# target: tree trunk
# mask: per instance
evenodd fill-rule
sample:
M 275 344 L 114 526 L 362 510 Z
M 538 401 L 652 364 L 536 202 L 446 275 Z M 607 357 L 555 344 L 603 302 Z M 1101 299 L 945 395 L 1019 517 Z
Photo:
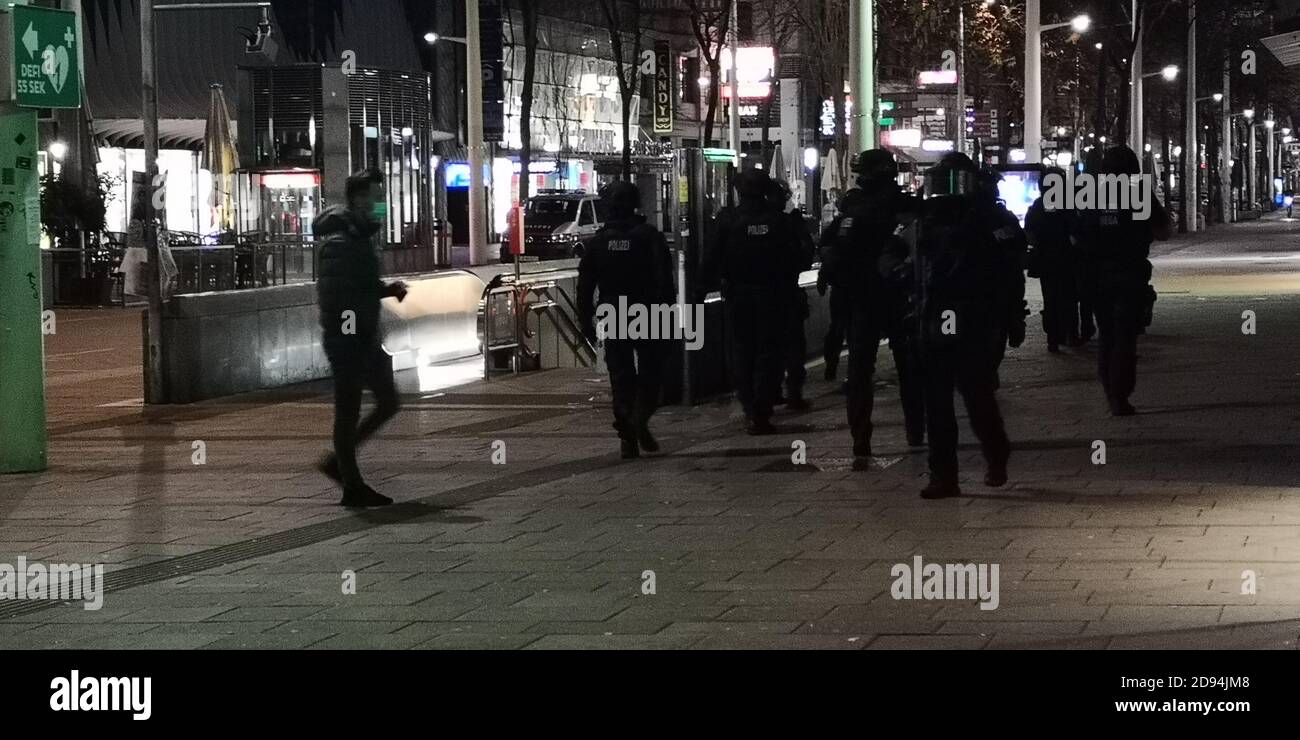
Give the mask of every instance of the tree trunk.
M 713 132 L 717 110 L 720 99 L 721 83 L 721 71 L 719 57 L 714 57 L 707 60 L 710 72 L 710 80 L 707 113 L 704 123 L 704 139 L 701 143 L 702 147 L 712 146 Z

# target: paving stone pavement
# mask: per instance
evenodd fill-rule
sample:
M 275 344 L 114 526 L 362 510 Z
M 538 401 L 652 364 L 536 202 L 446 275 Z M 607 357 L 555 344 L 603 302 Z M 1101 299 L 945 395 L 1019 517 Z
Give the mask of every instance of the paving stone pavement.
M 775 437 L 745 437 L 731 403 L 665 408 L 655 421 L 666 454 L 620 462 L 609 425 L 608 385 L 596 370 L 552 371 L 406 396 L 406 409 L 362 454 L 373 483 L 400 501 L 388 510 L 352 514 L 335 506 L 336 491 L 311 468 L 329 438 L 328 385 L 314 384 L 181 407 L 141 410 L 127 361 L 81 364 L 76 347 L 54 346 L 59 382 L 51 384 L 51 467 L 43 474 L 0 477 L 0 562 L 105 563 L 108 572 L 102 610 L 55 602 L 0 601 L 0 648 L 836 648 L 1296 648 L 1300 634 L 1300 480 L 1297 333 L 1300 329 L 1300 256 L 1292 253 L 1300 223 L 1270 219 L 1171 243 L 1157 261 L 1157 321 L 1142 341 L 1137 418 L 1109 419 L 1094 376 L 1095 345 L 1050 356 L 1038 331 L 1003 364 L 1000 398 L 1015 449 L 1009 486 L 984 488 L 978 452 L 963 419 L 962 498 L 935 502 L 919 500 L 925 455 L 905 447 L 890 357 L 884 352 L 878 378 L 876 467 L 854 472 L 841 394 L 812 369 L 813 411 L 778 416 Z M 976 600 L 895 600 L 893 568 L 923 562 L 998 565 L 998 608 L 982 610 Z M 138 314 L 61 312 L 119 343 L 138 340 Z M 1244 310 L 1256 311 L 1258 334 L 1241 333 Z M 191 464 L 195 441 L 206 444 L 207 464 Z M 490 461 L 495 440 L 505 442 L 505 465 Z M 807 464 L 790 462 L 798 441 L 807 449 Z M 1097 441 L 1105 442 L 1106 464 L 1092 464 Z M 62 342 L 91 342 L 72 328 Z M 346 575 L 355 574 L 355 594 L 343 593 Z M 1255 593 L 1242 593 L 1253 572 Z

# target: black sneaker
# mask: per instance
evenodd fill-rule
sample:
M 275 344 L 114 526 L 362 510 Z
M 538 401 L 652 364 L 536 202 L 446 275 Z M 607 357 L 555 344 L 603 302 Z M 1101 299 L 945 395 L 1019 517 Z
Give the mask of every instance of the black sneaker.
M 831 365 L 827 365 L 824 369 L 823 377 L 826 382 L 835 382 L 837 375 L 837 366 Z
M 956 497 L 960 496 L 961 492 L 958 485 L 955 481 L 941 481 L 931 480 L 927 486 L 921 492 L 921 498 L 929 500 Z
M 1055 354 L 1060 353 L 1060 345 L 1054 342 L 1049 342 L 1047 348 L 1049 352 Z
M 640 448 L 646 452 L 651 453 L 656 453 L 660 451 L 660 446 L 656 439 L 649 430 L 647 426 L 643 425 L 638 428 L 636 440 Z
M 872 449 L 870 443 L 865 443 L 855 442 L 853 446 L 853 455 L 857 458 L 870 458 L 872 455 Z
M 640 454 L 637 439 L 624 438 L 620 440 L 620 454 L 622 459 L 631 459 L 638 458 Z
M 995 488 L 1003 486 L 1007 482 L 1008 476 L 1005 464 L 1001 465 L 990 465 L 986 471 L 984 478 L 984 485 Z
M 324 475 L 336 483 L 342 485 L 342 476 L 338 466 L 338 461 L 336 456 L 332 453 L 328 454 L 318 462 L 316 469 Z
M 792 397 L 787 401 L 786 406 L 787 409 L 793 412 L 800 413 L 810 410 L 812 407 L 811 403 L 802 397 Z
M 342 499 L 339 503 L 341 506 L 355 508 L 376 507 L 389 505 L 393 503 L 392 499 L 379 493 L 365 483 L 358 486 L 345 487 Z
M 1110 412 L 1112 416 L 1120 417 L 1127 416 L 1132 416 L 1137 413 L 1135 408 L 1126 399 L 1118 398 L 1113 398 L 1109 400 Z
M 751 417 L 746 420 L 745 430 L 747 434 L 752 436 L 767 435 L 775 434 L 775 429 L 768 419 L 762 418 Z

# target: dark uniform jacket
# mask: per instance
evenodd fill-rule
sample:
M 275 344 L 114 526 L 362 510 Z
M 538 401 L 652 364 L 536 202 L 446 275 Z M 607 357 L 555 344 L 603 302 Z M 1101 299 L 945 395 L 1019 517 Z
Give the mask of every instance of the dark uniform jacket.
M 722 210 L 715 221 L 711 239 L 704 256 L 703 273 L 704 284 L 710 287 L 721 286 L 724 297 L 739 290 L 782 291 L 797 286 L 798 275 L 804 268 L 798 249 L 799 237 L 791 216 L 760 201 L 753 203 L 742 203 L 737 207 Z
M 911 297 L 914 326 L 927 346 L 951 344 L 974 349 L 987 348 L 991 357 L 999 357 L 1008 327 L 1024 322 L 1024 277 L 1021 266 L 1026 241 L 1017 219 L 999 203 L 962 195 L 925 199 L 915 233 L 910 235 L 921 264 L 919 281 L 911 263 L 910 244 L 892 244 L 881 260 L 882 274 L 891 276 L 897 285 L 908 285 Z M 952 311 L 956 330 L 952 335 L 943 331 L 946 311 Z
M 1149 258 L 1150 246 L 1158 231 L 1167 226 L 1168 214 L 1155 198 L 1149 220 L 1134 219 L 1132 211 L 1125 209 L 1099 209 L 1079 212 L 1072 225 L 1072 238 L 1082 264 L 1082 286 L 1090 295 L 1107 294 L 1144 293 L 1153 272 Z
M 607 222 L 586 244 L 579 266 L 577 307 L 584 330 L 591 331 L 597 306 L 595 294 L 599 294 L 599 302 L 617 305 L 619 297 L 625 297 L 629 306 L 635 304 L 647 306 L 676 303 L 671 253 L 662 233 L 645 223 L 643 219 L 633 219 Z
M 380 226 L 369 218 L 369 214 L 334 205 L 322 212 L 313 222 L 313 233 L 320 243 L 317 289 L 321 325 L 328 345 L 349 336 L 343 333 L 344 322 L 341 314 L 348 310 L 355 312 L 355 338 L 360 341 L 379 340 L 381 336 L 379 325 L 380 301 L 386 294 L 386 288 L 380 277 L 380 260 L 371 239 Z
M 1030 277 L 1067 273 L 1073 268 L 1074 256 L 1070 240 L 1070 230 L 1071 212 L 1062 209 L 1046 210 L 1042 196 L 1031 205 L 1026 215 L 1025 230 L 1030 248 L 1028 263 Z
M 853 294 L 880 298 L 883 287 L 877 265 L 881 255 L 889 246 L 899 244 L 897 233 L 900 225 L 916 210 L 916 200 L 900 191 L 894 183 L 885 183 L 871 188 L 855 188 L 848 191 L 840 202 L 839 212 L 823 232 L 821 239 L 821 268 L 818 281 Z

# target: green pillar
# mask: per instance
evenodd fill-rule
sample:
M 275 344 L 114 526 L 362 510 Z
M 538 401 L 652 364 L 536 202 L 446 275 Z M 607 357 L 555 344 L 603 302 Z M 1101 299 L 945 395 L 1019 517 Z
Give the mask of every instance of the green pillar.
M 39 185 L 37 167 L 37 112 L 0 101 L 0 275 L 0 473 L 40 471 L 46 468 L 46 430 L 42 322 Z

